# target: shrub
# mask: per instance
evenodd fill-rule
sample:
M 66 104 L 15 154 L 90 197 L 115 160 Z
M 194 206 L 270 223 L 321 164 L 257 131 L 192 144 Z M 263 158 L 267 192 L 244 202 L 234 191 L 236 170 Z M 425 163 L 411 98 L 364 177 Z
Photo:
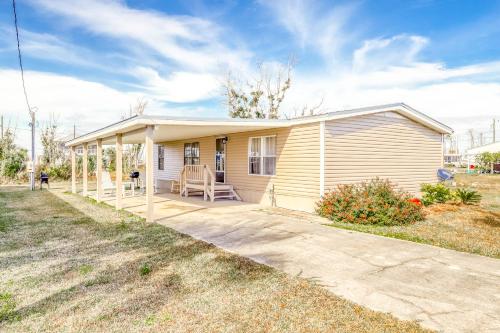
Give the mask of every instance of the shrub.
M 421 191 L 423 192 L 422 199 L 423 203 L 427 206 L 434 203 L 444 203 L 452 198 L 452 194 L 450 189 L 443 184 L 439 183 L 434 185 L 430 184 L 421 184 Z
M 460 203 L 466 204 L 466 205 L 479 203 L 482 197 L 481 196 L 478 192 L 473 190 L 461 189 L 460 188 L 455 191 L 455 196 L 462 202 Z
M 145 276 L 149 274 L 151 271 L 152 270 L 149 264 L 148 263 L 144 263 L 140 266 L 139 271 L 139 272 L 141 276 Z
M 339 185 L 333 190 L 325 194 L 317 204 L 316 212 L 321 216 L 326 217 L 337 222 L 386 225 L 402 225 L 416 222 L 424 219 L 422 208 L 420 204 L 414 201 L 409 193 L 398 191 L 394 187 L 388 180 L 381 180 L 377 178 L 368 182 L 363 182 L 358 184 L 346 185 Z

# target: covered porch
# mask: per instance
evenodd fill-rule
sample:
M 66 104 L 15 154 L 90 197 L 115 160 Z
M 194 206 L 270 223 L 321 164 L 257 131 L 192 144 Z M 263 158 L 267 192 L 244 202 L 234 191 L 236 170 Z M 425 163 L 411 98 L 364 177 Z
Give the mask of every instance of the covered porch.
M 182 198 L 190 203 L 197 202 L 193 207 L 204 207 L 211 204 L 227 204 L 221 202 L 213 203 L 219 190 L 219 198 L 225 198 L 224 193 L 230 193 L 232 189 L 231 185 L 217 182 L 213 171 L 205 165 L 187 165 L 184 161 L 184 166 L 179 175 L 179 194 L 163 193 L 155 193 L 154 172 L 155 165 L 154 158 L 154 144 L 159 143 L 208 136 L 223 136 L 227 134 L 288 126 L 287 121 L 277 120 L 241 120 L 227 119 L 221 120 L 199 119 L 184 119 L 156 116 L 136 116 L 73 139 L 65 144 L 71 148 L 72 176 L 71 187 L 72 193 L 80 193 L 84 196 L 92 196 L 98 201 L 114 205 L 118 209 L 126 209 L 144 216 L 149 223 L 165 216 L 164 209 L 169 209 L 171 214 L 179 213 L 185 208 L 178 204 L 174 205 L 162 204 L 170 202 L 175 196 L 177 203 L 182 196 L 187 197 L 192 192 L 202 192 L 205 200 L 210 199 L 210 203 L 197 199 Z M 125 196 L 123 169 L 123 144 L 144 144 L 145 164 L 145 182 L 144 191 L 132 196 Z M 113 185 L 114 190 L 112 196 L 106 195 L 103 183 L 103 146 L 114 146 L 116 155 L 116 179 Z M 88 172 L 88 147 L 92 144 L 96 144 L 96 191 L 89 191 Z M 81 190 L 77 188 L 76 157 L 76 151 L 78 147 L 82 147 L 82 169 Z M 138 207 L 135 212 L 134 206 Z

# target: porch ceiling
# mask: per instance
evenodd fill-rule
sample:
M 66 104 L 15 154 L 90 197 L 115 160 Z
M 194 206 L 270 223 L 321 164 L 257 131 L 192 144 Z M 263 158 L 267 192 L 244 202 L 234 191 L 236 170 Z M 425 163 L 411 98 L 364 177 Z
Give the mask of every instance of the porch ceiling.
M 189 139 L 207 136 L 224 135 L 233 133 L 289 126 L 291 124 L 287 121 L 277 120 L 254 121 L 256 120 L 195 120 L 185 120 L 171 119 L 156 117 L 141 116 L 128 119 L 101 129 L 76 138 L 66 143 L 66 146 L 78 146 L 84 143 L 94 142 L 101 138 L 103 145 L 114 145 L 116 135 L 121 133 L 123 144 L 145 143 L 145 127 L 154 125 L 153 142 L 163 142 Z
M 224 135 L 239 132 L 250 131 L 262 129 L 272 128 L 277 126 L 247 126 L 243 127 L 239 126 L 221 125 L 214 126 L 200 125 L 155 125 L 153 137 L 154 142 L 161 142 L 183 140 L 209 136 Z M 123 133 L 122 138 L 124 144 L 143 143 L 145 142 L 145 132 L 143 127 L 126 133 Z M 103 139 L 103 145 L 115 145 L 115 137 L 112 136 L 107 138 Z

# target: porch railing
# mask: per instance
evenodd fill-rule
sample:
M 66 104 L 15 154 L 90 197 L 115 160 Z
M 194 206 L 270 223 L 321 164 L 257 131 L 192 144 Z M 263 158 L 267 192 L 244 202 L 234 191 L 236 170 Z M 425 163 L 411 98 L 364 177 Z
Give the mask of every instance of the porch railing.
M 190 188 L 198 190 L 203 190 L 204 196 L 204 200 L 207 200 L 208 196 L 212 202 L 214 200 L 215 182 L 215 177 L 213 173 L 210 168 L 206 165 L 185 165 L 182 170 L 179 178 L 180 188 L 180 196 L 186 196 L 189 187 Z

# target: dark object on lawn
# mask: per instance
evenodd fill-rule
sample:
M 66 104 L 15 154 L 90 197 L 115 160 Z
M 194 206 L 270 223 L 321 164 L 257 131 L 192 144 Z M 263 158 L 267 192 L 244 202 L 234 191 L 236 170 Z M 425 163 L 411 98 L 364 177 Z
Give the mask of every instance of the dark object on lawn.
M 136 185 L 134 186 L 138 187 L 138 179 L 140 174 L 139 171 L 132 171 L 129 176 L 132 182 L 134 182 L 135 180 Z
M 49 178 L 47 173 L 41 172 L 40 179 L 40 191 L 42 188 L 42 184 L 45 183 L 46 183 L 48 188 L 50 188 L 49 182 Z
M 441 169 L 443 168 L 439 169 L 438 168 L 437 174 L 438 178 L 442 181 L 445 181 L 450 180 L 454 178 L 454 174 L 450 171 L 446 169 Z

